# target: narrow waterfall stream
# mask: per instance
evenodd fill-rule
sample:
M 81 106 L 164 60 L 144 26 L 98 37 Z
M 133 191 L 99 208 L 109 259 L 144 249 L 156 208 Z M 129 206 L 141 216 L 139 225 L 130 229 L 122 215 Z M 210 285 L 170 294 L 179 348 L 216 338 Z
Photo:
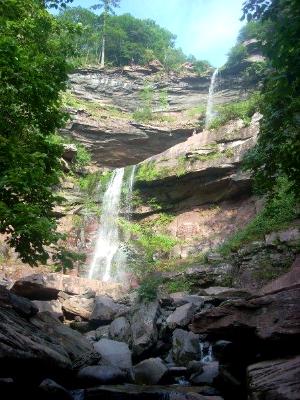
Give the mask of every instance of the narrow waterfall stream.
M 112 278 L 111 274 L 112 270 L 112 265 L 118 272 L 122 267 L 124 270 L 124 265 L 126 262 L 126 255 L 123 250 L 120 240 L 119 232 L 118 219 L 121 208 L 121 198 L 123 185 L 127 184 L 126 207 L 126 213 L 129 217 L 131 210 L 132 188 L 133 190 L 134 177 L 136 166 L 133 166 L 128 181 L 124 182 L 125 168 L 119 168 L 114 170 L 106 191 L 103 197 L 100 223 L 93 257 L 89 269 L 88 278 L 99 279 L 104 281 L 108 281 Z
M 214 72 L 211 78 L 211 82 L 210 84 L 208 98 L 206 111 L 205 122 L 205 126 L 206 130 L 209 126 L 209 125 L 213 118 L 214 114 L 213 110 L 214 102 L 213 103 L 214 97 L 214 93 L 216 82 L 217 77 L 218 73 L 218 67 Z

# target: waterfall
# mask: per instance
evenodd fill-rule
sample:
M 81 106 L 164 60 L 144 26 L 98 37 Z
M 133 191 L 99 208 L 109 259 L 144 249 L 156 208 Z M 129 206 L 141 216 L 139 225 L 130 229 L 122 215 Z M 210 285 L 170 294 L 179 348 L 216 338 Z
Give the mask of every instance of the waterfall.
M 113 260 L 117 255 L 120 246 L 119 239 L 119 230 L 117 220 L 120 210 L 120 203 L 122 186 L 124 174 L 124 168 L 120 168 L 115 170 L 114 170 L 107 189 L 104 195 L 102 205 L 102 211 L 100 221 L 100 227 L 97 236 L 96 245 L 88 276 L 90 278 L 100 278 L 102 273 L 102 281 L 108 281 L 111 277 L 111 269 Z
M 129 219 L 132 211 L 132 193 L 136 168 L 135 164 L 132 168 L 128 179 L 124 182 L 125 169 L 121 168 L 114 170 L 106 191 L 103 197 L 102 206 L 102 211 L 100 221 L 100 226 L 97 235 L 97 239 L 93 258 L 89 270 L 88 278 L 102 279 L 104 281 L 109 281 L 111 278 L 112 267 L 114 267 L 117 273 L 123 272 L 126 262 L 126 253 L 120 239 L 119 234 L 118 219 L 121 208 L 121 201 L 122 187 L 124 186 L 126 197 L 126 215 Z
M 213 110 L 213 102 L 214 92 L 216 80 L 218 73 L 218 67 L 214 72 L 211 79 L 209 90 L 207 105 L 206 111 L 205 122 L 205 126 L 206 130 L 208 128 L 210 123 L 212 120 L 214 115 Z
M 208 342 L 204 342 L 200 341 L 200 347 L 201 361 L 204 363 L 208 363 L 214 361 L 214 359 L 212 349 L 212 344 Z
M 129 178 L 128 185 L 127 205 L 127 217 L 129 220 L 132 212 L 132 196 L 134 181 L 135 173 L 136 169 L 136 165 L 133 165 Z

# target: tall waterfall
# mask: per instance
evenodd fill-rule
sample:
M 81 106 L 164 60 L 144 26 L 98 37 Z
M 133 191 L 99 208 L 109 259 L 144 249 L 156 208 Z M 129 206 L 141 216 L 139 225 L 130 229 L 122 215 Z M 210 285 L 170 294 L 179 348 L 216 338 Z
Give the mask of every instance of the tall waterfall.
M 121 201 L 122 187 L 126 185 L 126 212 L 128 219 L 131 213 L 132 193 L 136 166 L 133 166 L 128 179 L 124 182 L 125 169 L 121 168 L 114 170 L 106 191 L 103 197 L 102 206 L 102 211 L 100 221 L 100 226 L 97 235 L 97 239 L 93 258 L 89 270 L 89 278 L 101 279 L 108 282 L 111 278 L 112 267 L 114 266 L 117 272 L 123 271 L 126 261 L 126 256 L 119 235 L 118 219 L 121 207 Z
M 89 270 L 88 278 L 98 278 L 102 277 L 102 281 L 108 281 L 111 276 L 111 268 L 113 260 L 117 253 L 119 248 L 119 231 L 117 223 L 117 219 L 120 211 L 120 203 L 122 186 L 124 174 L 124 168 L 121 168 L 114 170 L 107 189 L 104 195 L 102 205 L 102 212 L 100 222 L 100 227 L 97 236 L 96 246 L 91 264 Z
M 206 111 L 205 122 L 205 128 L 208 128 L 210 123 L 212 120 L 214 115 L 213 112 L 213 108 L 214 104 L 213 102 L 215 85 L 217 76 L 218 74 L 218 67 L 214 72 L 212 76 L 210 85 L 209 90 L 207 105 Z

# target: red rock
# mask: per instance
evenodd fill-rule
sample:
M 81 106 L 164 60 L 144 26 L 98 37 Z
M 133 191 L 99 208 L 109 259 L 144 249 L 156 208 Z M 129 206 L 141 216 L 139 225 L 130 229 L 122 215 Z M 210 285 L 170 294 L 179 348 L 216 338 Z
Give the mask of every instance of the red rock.
M 284 289 L 288 287 L 295 287 L 300 286 L 300 255 L 298 255 L 295 260 L 289 272 L 272 281 L 266 285 L 261 289 L 261 294 L 275 293 L 276 292 Z
M 299 400 L 300 396 L 300 355 L 292 358 L 268 361 L 264 361 L 256 364 L 250 365 L 247 370 L 248 374 L 248 378 L 249 400 Z

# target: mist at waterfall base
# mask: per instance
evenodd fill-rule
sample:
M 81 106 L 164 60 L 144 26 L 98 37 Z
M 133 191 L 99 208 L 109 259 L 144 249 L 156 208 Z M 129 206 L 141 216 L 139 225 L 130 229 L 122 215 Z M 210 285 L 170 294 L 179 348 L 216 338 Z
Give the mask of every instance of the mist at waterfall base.
M 136 166 L 132 166 L 128 179 L 124 179 L 125 175 L 125 168 L 119 168 L 113 171 L 107 189 L 104 194 L 103 198 L 99 230 L 98 229 L 94 253 L 89 269 L 88 276 L 91 279 L 96 279 L 106 281 L 120 279 L 125 270 L 127 256 L 125 246 L 121 244 L 118 222 L 118 218 L 121 211 L 121 205 L 122 189 L 126 188 L 126 208 L 125 213 L 128 218 L 131 214 L 132 192 L 134 181 L 134 177 Z M 112 275 L 113 269 L 116 273 Z

